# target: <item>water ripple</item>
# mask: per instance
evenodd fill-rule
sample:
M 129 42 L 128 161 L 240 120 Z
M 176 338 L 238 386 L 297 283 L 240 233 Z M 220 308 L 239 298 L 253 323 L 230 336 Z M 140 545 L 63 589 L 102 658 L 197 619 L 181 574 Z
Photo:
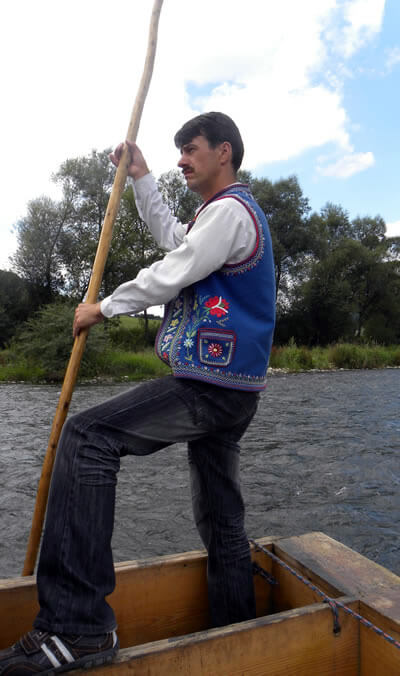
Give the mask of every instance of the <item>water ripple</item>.
M 242 486 L 247 509 L 247 530 L 250 537 L 259 537 L 268 534 L 288 536 L 315 530 L 322 531 L 400 574 L 400 511 L 398 455 L 399 447 L 399 370 L 378 370 L 272 376 L 262 396 L 257 416 L 242 442 Z M 182 551 L 202 546 L 192 520 L 185 445 L 176 445 L 148 458 L 124 458 L 120 472 L 113 546 L 116 561 Z M 0 385 L 0 577 L 18 575 L 22 568 L 42 462 L 59 393 L 57 386 Z M 80 386 L 75 390 L 71 411 L 97 403 L 127 389 L 128 385 Z

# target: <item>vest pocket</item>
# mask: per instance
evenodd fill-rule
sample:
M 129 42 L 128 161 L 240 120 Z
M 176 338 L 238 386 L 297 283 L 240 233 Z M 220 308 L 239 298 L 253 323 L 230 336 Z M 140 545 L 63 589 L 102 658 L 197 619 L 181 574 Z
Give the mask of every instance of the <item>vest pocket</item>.
M 213 366 L 226 366 L 230 364 L 232 360 L 235 348 L 236 338 L 236 334 L 231 331 L 220 329 L 199 328 L 198 333 L 198 356 L 201 363 Z

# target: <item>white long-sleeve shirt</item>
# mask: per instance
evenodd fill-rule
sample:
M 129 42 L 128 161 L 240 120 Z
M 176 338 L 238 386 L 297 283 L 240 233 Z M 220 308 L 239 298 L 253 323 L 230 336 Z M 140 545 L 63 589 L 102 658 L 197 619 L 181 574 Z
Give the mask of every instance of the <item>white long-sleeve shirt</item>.
M 166 303 L 176 296 L 180 290 L 206 277 L 226 264 L 236 263 L 247 258 L 255 248 L 256 234 L 252 219 L 243 205 L 233 198 L 228 197 L 219 201 L 210 202 L 200 213 L 190 231 L 172 215 L 163 201 L 152 174 L 148 174 L 133 182 L 136 203 L 139 214 L 147 225 L 158 244 L 167 251 L 164 258 L 141 270 L 134 279 L 118 286 L 115 291 L 101 302 L 101 313 L 108 318 L 123 314 L 135 314 L 149 307 Z

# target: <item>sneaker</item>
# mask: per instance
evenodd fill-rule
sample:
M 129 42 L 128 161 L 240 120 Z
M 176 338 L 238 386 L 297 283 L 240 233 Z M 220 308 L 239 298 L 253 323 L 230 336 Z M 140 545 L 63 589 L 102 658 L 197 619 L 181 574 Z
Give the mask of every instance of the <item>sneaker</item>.
M 0 676 L 32 676 L 37 673 L 50 676 L 54 674 L 79 668 L 89 668 L 111 662 L 118 651 L 119 647 L 118 639 L 115 631 L 105 634 L 94 636 L 57 635 L 39 630 L 32 630 L 11 647 L 5 650 L 0 651 Z

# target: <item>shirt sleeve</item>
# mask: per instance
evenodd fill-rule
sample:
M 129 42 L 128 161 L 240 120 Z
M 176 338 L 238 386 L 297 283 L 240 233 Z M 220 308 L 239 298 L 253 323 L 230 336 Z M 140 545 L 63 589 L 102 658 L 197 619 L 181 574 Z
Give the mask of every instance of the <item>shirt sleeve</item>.
M 180 245 L 186 232 L 187 226 L 179 222 L 177 218 L 172 215 L 169 209 L 163 200 L 152 173 L 149 173 L 135 181 L 131 179 L 131 183 L 134 193 L 136 205 L 140 216 L 147 226 L 160 247 L 168 251 L 173 249 Z
M 163 259 L 140 271 L 136 278 L 119 286 L 112 295 L 104 299 L 101 304 L 101 311 L 107 318 L 122 314 L 134 314 L 149 307 L 166 303 L 176 296 L 180 290 L 206 277 L 213 272 L 219 269 L 226 263 L 235 263 L 248 257 L 254 249 L 256 238 L 255 226 L 245 207 L 234 199 L 228 197 L 211 203 L 201 211 L 193 227 L 183 237 L 181 244 L 166 254 Z

